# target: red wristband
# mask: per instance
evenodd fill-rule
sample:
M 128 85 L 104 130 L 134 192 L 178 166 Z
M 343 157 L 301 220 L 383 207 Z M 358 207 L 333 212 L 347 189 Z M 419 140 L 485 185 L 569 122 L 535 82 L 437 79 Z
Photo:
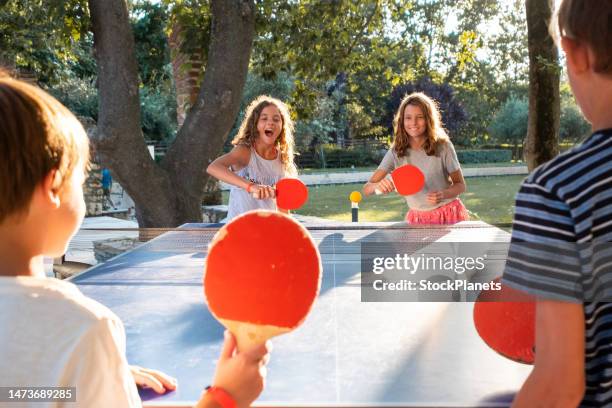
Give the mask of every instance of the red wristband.
M 255 184 L 251 182 L 251 184 L 250 182 L 246 189 L 247 193 L 249 193 L 250 195 L 251 191 L 250 191 L 252 187 Z
M 212 386 L 207 386 L 206 389 L 206 393 L 210 395 L 222 408 L 237 408 L 237 405 L 232 396 L 220 387 Z

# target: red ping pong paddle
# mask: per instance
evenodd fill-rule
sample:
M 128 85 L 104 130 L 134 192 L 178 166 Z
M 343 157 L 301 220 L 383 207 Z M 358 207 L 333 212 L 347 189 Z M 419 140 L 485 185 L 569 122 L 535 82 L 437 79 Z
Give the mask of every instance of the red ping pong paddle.
M 275 187 L 277 207 L 286 210 L 294 210 L 300 208 L 308 200 L 308 190 L 304 183 L 298 179 L 294 178 L 285 178 L 278 181 Z
M 264 342 L 271 337 L 293 330 L 305 320 L 319 291 L 321 280 L 321 260 L 316 246 L 307 230 L 291 217 L 277 212 L 258 210 L 240 215 L 219 230 L 210 245 L 205 267 L 204 281 L 204 293 L 211 313 L 236 336 L 239 350 L 243 350 Z
M 425 183 L 425 176 L 419 168 L 413 165 L 408 164 L 397 168 L 391 174 L 392 179 L 398 194 L 405 196 L 415 194 L 422 190 Z M 380 190 L 376 189 L 375 194 L 382 194 Z
M 482 291 L 475 302 L 473 315 L 475 327 L 479 335 L 486 344 L 495 351 L 505 357 L 514 361 L 527 364 L 533 364 L 535 357 L 535 297 L 502 284 L 502 290 L 494 290 Z M 499 282 L 501 278 L 497 277 L 493 282 Z
M 294 210 L 300 208 L 308 200 L 308 190 L 304 183 L 298 179 L 294 178 L 285 178 L 278 181 L 275 186 L 275 195 L 277 203 L 277 207 L 284 210 Z M 252 197 L 257 198 L 256 194 L 254 192 Z

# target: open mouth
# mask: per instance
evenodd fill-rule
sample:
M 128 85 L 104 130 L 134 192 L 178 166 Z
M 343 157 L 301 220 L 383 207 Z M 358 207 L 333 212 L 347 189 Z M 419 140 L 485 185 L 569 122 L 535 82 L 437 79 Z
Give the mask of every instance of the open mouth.
M 266 136 L 271 137 L 273 136 L 274 132 L 271 130 L 265 130 L 264 132 Z

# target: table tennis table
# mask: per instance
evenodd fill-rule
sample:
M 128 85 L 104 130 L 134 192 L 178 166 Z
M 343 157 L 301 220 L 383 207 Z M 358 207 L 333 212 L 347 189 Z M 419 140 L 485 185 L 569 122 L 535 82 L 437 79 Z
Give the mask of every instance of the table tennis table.
M 355 223 L 306 224 L 321 254 L 323 271 L 321 291 L 312 311 L 302 326 L 291 333 L 275 338 L 265 389 L 254 406 L 287 407 L 346 407 L 350 406 L 419 407 L 489 407 L 508 406 L 517 390 L 530 372 L 531 367 L 507 360 L 488 348 L 480 339 L 473 326 L 472 315 L 473 303 L 425 302 L 362 302 L 360 292 L 360 250 L 363 242 L 387 239 L 409 241 L 508 242 L 509 233 L 481 222 L 464 222 L 455 227 L 423 228 L 408 227 L 405 223 Z M 211 382 L 223 339 L 223 328 L 208 311 L 203 298 L 202 277 L 207 247 L 219 225 L 185 224 L 107 262 L 96 266 L 71 279 L 84 294 L 107 306 L 121 318 L 126 328 L 128 361 L 132 364 L 158 369 L 177 378 L 179 386 L 176 391 L 160 396 L 146 390 L 140 392 L 145 406 L 189 406 L 197 401 L 204 387 Z M 269 242 L 269 249 L 274 251 L 274 242 Z

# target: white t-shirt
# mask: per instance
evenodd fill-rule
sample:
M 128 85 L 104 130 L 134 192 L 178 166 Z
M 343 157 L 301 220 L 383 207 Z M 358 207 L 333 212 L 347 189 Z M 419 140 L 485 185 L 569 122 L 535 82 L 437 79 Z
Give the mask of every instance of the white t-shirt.
M 0 386 L 5 387 L 76 387 L 76 403 L 10 403 L 11 407 L 29 406 L 38 408 L 45 407 L 140 407 L 141 403 L 134 380 L 129 370 L 125 355 L 125 330 L 119 318 L 106 307 L 83 295 L 74 284 L 52 278 L 30 277 L 0 277 Z
M 285 175 L 279 153 L 275 159 L 268 160 L 261 157 L 252 146 L 248 165 L 236 172 L 237 175 L 258 184 L 273 186 Z M 276 210 L 276 200 L 272 198 L 260 200 L 253 197 L 243 189 L 235 186 L 231 186 L 229 200 L 226 222 L 243 213 L 251 210 L 264 209 L 274 211 Z

